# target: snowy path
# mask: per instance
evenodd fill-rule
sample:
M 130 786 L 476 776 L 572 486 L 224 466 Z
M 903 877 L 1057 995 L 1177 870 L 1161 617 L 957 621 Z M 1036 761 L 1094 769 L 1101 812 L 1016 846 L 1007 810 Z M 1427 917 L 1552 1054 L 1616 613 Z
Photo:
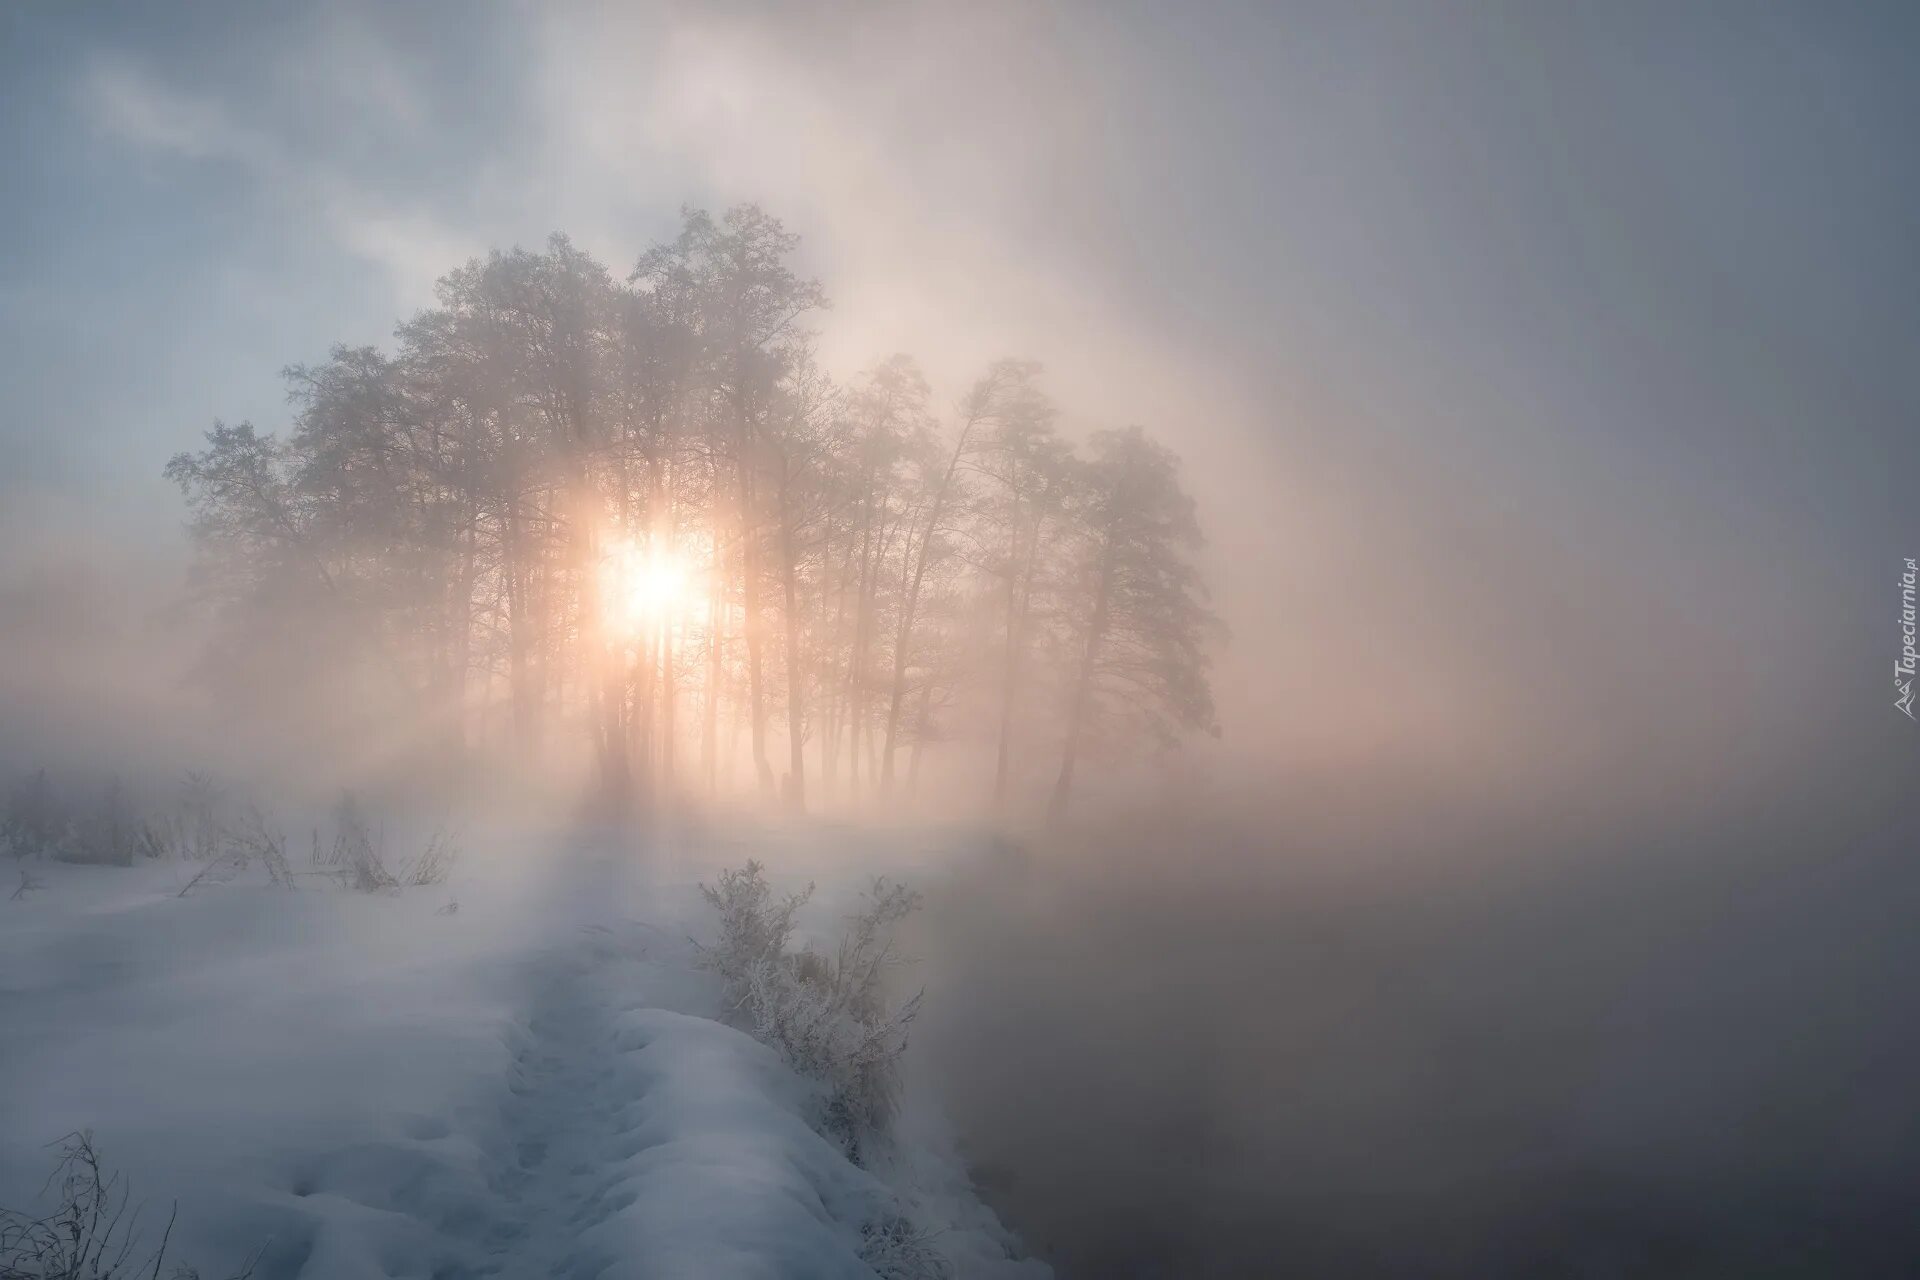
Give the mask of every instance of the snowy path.
M 531 1000 L 515 1040 L 497 1132 L 483 1144 L 485 1184 L 497 1201 L 480 1240 L 489 1275 L 587 1280 L 603 1276 L 872 1277 L 858 1255 L 861 1225 L 890 1211 L 893 1196 L 808 1126 L 810 1087 L 785 1069 L 766 1048 L 721 1023 L 667 1006 L 711 1008 L 711 984 L 692 970 L 692 947 L 677 933 L 611 918 L 575 926 L 574 937 L 530 961 Z M 624 895 L 594 866 L 570 916 L 604 913 Z
M 483 1142 L 482 1178 L 494 1201 L 479 1240 L 489 1275 L 570 1279 L 668 1274 L 869 1277 L 856 1255 L 858 1223 L 878 1210 L 885 1194 L 804 1124 L 808 1093 L 760 1044 L 699 1014 L 713 1013 L 717 990 L 696 968 L 681 913 L 692 908 L 691 895 L 662 893 L 627 860 L 576 852 L 554 875 L 546 916 L 568 931 L 524 960 L 521 985 L 530 993 L 523 1017 L 515 1020 L 497 1130 Z M 671 929 L 638 922 L 629 915 L 638 906 L 673 912 Z
M 593 1278 L 608 1270 L 616 1259 L 581 1245 L 582 1237 L 633 1200 L 621 1193 L 616 1125 L 630 1083 L 619 1070 L 616 992 L 630 1005 L 645 1002 L 660 965 L 648 965 L 646 927 L 619 920 L 619 909 L 632 895 L 631 868 L 611 859 L 574 857 L 557 880 L 553 917 L 568 924 L 573 936 L 532 956 L 524 976 L 533 993 L 523 1026 L 515 1028 L 498 1133 L 485 1146 L 484 1178 L 498 1202 L 481 1242 L 496 1275 Z M 684 943 L 673 948 L 676 971 L 686 976 L 692 957 Z
M 266 1243 L 255 1280 L 698 1277 L 702 1280 L 874 1280 L 866 1232 L 909 1211 L 954 1257 L 956 1276 L 1045 1276 L 1044 1266 L 1014 1260 L 1007 1238 L 945 1155 L 920 1149 L 932 1179 L 862 1171 L 815 1130 L 816 1090 L 745 1033 L 716 1021 L 718 985 L 696 967 L 688 935 L 708 925 L 690 874 L 661 885 L 631 855 L 574 846 L 541 863 L 522 858 L 459 885 L 460 911 L 440 912 L 448 892 L 380 896 L 231 884 L 179 899 L 176 869 L 46 868 L 47 892 L 0 928 L 0 997 L 19 1036 L 0 1057 L 0 1205 L 31 1205 L 45 1176 L 43 1144 L 85 1127 L 140 1197 L 180 1199 L 171 1255 L 218 1276 Z
M 486 1233 L 483 1247 L 497 1258 L 495 1273 L 515 1276 L 594 1277 L 615 1261 L 579 1244 L 581 1233 L 633 1201 L 631 1193 L 622 1198 L 622 1177 L 607 1170 L 619 1168 L 615 1121 L 623 1104 L 610 999 L 602 989 L 608 957 L 590 945 L 579 954 L 542 961 L 553 972 L 542 981 L 509 1075 L 509 1097 L 502 1107 L 503 1135 L 492 1147 L 486 1183 L 502 1200 L 503 1211 Z

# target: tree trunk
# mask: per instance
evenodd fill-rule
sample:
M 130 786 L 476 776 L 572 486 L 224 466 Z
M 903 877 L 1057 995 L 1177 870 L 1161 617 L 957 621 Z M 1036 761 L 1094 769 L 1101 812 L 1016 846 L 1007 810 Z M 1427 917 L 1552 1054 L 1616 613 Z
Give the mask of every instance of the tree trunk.
M 672 621 L 662 623 L 659 681 L 660 685 L 658 743 L 654 781 L 654 794 L 656 801 L 663 804 L 669 802 L 674 786 L 677 682 L 675 668 L 675 649 Z
M 1010 760 L 1017 687 L 1024 658 L 1034 576 L 1037 569 L 1042 530 L 1040 521 L 1036 521 L 1020 569 L 1009 576 L 1005 662 L 998 738 L 994 800 L 996 807 L 1004 808 L 1010 783 Z M 1019 580 L 1016 594 L 1015 578 Z
M 785 619 L 785 659 L 788 699 L 787 716 L 789 732 L 789 781 L 786 791 L 787 806 L 793 813 L 803 813 L 806 808 L 804 754 L 804 680 L 800 667 L 799 644 L 800 621 L 798 604 L 788 461 L 783 451 L 778 498 Z
M 861 737 L 867 714 L 866 697 L 867 650 L 872 628 L 871 619 L 878 571 L 874 548 L 874 472 L 870 466 L 867 475 L 860 558 L 860 574 L 857 590 L 854 635 L 848 666 L 848 714 L 849 764 L 848 799 L 857 799 L 859 786 Z
M 1070 796 L 1082 727 L 1088 703 L 1098 653 L 1108 621 L 1109 605 L 1116 550 L 1115 544 L 1110 536 L 1103 551 L 1095 603 L 1077 676 L 1070 710 L 1061 766 L 1050 800 L 1049 818 L 1056 821 L 1064 816 Z
M 654 718 L 653 644 L 651 635 L 641 639 L 633 664 L 632 710 L 630 717 L 628 738 L 635 794 L 644 801 L 651 798 L 653 784 L 650 755 Z
M 901 704 L 903 699 L 912 625 L 933 539 L 937 532 L 951 486 L 980 415 L 974 414 L 963 426 L 933 499 L 926 527 L 919 540 L 910 584 L 902 600 L 879 788 L 883 796 L 891 791 L 894 773 L 894 756 Z
M 836 789 L 839 744 L 843 726 L 844 700 L 844 682 L 834 678 L 832 663 L 846 634 L 846 610 L 847 582 L 851 567 L 852 543 L 851 538 L 835 579 L 833 617 L 829 633 L 831 640 L 830 658 L 823 668 L 821 683 L 820 766 L 823 799 L 830 801 Z M 831 531 L 822 546 L 822 593 L 819 605 L 819 615 L 823 620 L 827 615 L 826 566 L 831 563 Z
M 475 574 L 476 512 L 470 502 L 463 508 L 459 541 L 461 551 L 449 606 L 446 705 L 439 711 L 449 724 L 447 741 L 457 760 L 465 757 L 468 740 L 467 716 L 468 704 L 467 687 L 471 663 L 471 641 L 473 625 L 473 593 Z
M 746 414 L 742 409 L 740 435 L 741 455 L 737 461 L 737 486 L 741 535 L 740 558 L 742 577 L 743 630 L 748 659 L 749 705 L 751 750 L 760 793 L 764 797 L 771 796 L 775 789 L 774 775 L 766 755 L 764 682 L 757 554 L 750 458 L 751 435 Z
M 1009 782 L 1011 734 L 1016 682 L 1018 627 L 1015 576 L 1010 566 L 1008 576 L 1006 607 L 1006 624 L 1001 698 L 996 756 L 996 768 L 993 798 L 996 808 L 1004 807 Z
M 929 678 L 922 686 L 916 720 L 915 739 L 909 757 L 908 780 L 907 787 L 909 796 L 916 793 L 921 762 L 930 724 L 930 698 L 932 690 L 932 682 Z
M 725 559 L 718 531 L 720 526 L 717 508 L 714 513 L 713 560 L 710 579 L 707 671 L 702 710 L 703 725 L 701 769 L 709 799 L 718 795 L 718 710 L 723 674 L 723 630 L 726 612 L 724 607 Z
M 504 572 L 508 614 L 509 660 L 509 691 L 515 746 L 523 758 L 531 756 L 537 737 L 534 693 L 529 665 L 532 623 L 525 576 L 524 554 L 519 520 L 510 503 L 502 523 L 506 563 Z

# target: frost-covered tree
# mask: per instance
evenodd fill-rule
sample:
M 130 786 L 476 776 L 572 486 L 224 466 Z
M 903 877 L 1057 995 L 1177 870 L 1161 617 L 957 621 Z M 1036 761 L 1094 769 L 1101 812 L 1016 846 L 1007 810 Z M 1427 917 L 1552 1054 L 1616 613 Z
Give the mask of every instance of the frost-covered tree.
M 1075 640 L 1078 655 L 1070 689 L 1062 758 L 1049 805 L 1056 816 L 1066 811 L 1082 747 L 1095 732 L 1127 741 L 1135 730 L 1162 744 L 1172 744 L 1180 731 L 1217 731 L 1209 678 L 1210 644 L 1221 628 L 1207 603 L 1205 585 L 1193 558 L 1202 543 L 1193 502 L 1180 484 L 1178 457 L 1134 427 L 1096 433 L 1089 460 L 1080 470 L 1076 518 L 1079 531 Z
M 1198 536 L 1169 457 L 1137 432 L 1097 436 L 1085 461 L 1060 434 L 1036 364 L 1002 359 L 974 381 L 943 421 L 921 368 L 896 354 L 844 387 L 820 368 L 807 325 L 826 295 L 798 266 L 799 238 L 750 204 L 717 217 L 695 209 L 621 281 L 566 237 L 469 261 L 440 280 L 435 304 L 398 328 L 394 350 L 339 346 L 322 363 L 288 369 L 293 419 L 280 434 L 221 424 L 166 468 L 187 499 L 199 553 L 194 582 L 216 606 L 217 632 L 202 673 L 238 693 L 227 704 L 286 708 L 289 724 L 328 726 L 356 748 L 373 738 L 419 744 L 451 762 L 496 746 L 528 760 L 583 749 L 610 804 L 668 798 L 683 781 L 678 752 L 697 745 L 699 783 L 718 793 L 745 763 L 747 792 L 842 803 L 895 791 L 903 755 L 910 784 L 933 745 L 973 738 L 994 757 L 994 796 L 1009 800 L 1022 741 L 1067 720 L 1061 800 L 1093 727 L 1163 740 L 1209 724 L 1203 594 L 1188 554 Z

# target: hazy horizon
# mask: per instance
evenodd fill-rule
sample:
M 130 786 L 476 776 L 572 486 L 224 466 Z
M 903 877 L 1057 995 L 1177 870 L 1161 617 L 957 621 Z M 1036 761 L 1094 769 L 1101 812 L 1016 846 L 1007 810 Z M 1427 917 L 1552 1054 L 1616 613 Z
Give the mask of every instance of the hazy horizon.
M 282 366 L 319 361 L 334 342 L 379 344 L 466 257 L 566 232 L 617 269 L 673 228 L 677 208 L 756 200 L 790 225 L 834 303 L 816 324 L 829 370 L 846 377 L 898 349 L 921 359 L 943 405 L 992 356 L 1039 359 L 1073 429 L 1142 421 L 1182 454 L 1202 513 L 1217 601 L 1236 638 L 1222 657 L 1230 743 L 1336 769 L 1385 754 L 1537 763 L 1567 754 L 1556 786 L 1632 755 L 1655 770 L 1696 767 L 1736 736 L 1769 757 L 1812 717 L 1854 726 L 1886 700 L 1884 618 L 1912 522 L 1897 459 L 1915 389 L 1898 355 L 1914 306 L 1895 285 L 1913 163 L 1872 140 L 1902 116 L 1894 29 L 1784 7 L 1732 18 L 1646 11 L 1417 17 L 1389 6 L 1215 13 L 1173 37 L 1127 10 L 838 11 L 834 17 L 663 9 L 490 9 L 457 23 L 343 7 L 271 14 L 201 7 L 179 23 L 127 10 L 18 7 L 10 14 L 7 153 L 29 199 L 5 215 L 23 252 L 7 268 L 9 585 L 54 558 L 158 585 L 185 560 L 176 499 L 157 471 L 218 418 L 285 431 Z M 1654 764 L 1640 725 L 1679 743 Z

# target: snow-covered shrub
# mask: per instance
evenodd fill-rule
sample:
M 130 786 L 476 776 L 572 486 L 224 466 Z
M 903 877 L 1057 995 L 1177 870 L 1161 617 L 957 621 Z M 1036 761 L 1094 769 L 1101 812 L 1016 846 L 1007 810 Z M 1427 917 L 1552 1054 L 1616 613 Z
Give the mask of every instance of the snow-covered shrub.
M 378 892 L 399 887 L 399 882 L 385 866 L 375 846 L 371 829 L 351 794 L 345 792 L 335 808 L 335 838 L 330 851 L 320 862 L 321 867 L 337 875 L 344 886 L 365 892 Z
M 896 1215 L 863 1224 L 860 1257 L 882 1280 L 952 1280 L 954 1270 L 950 1261 L 933 1246 L 933 1233 L 916 1228 L 906 1217 Z
M 67 820 L 46 773 L 43 768 L 18 778 L 10 789 L 4 818 L 0 818 L 0 829 L 15 857 L 44 854 L 56 848 L 66 832 Z
M 296 887 L 286 850 L 287 841 L 283 832 L 272 826 L 256 807 L 248 805 L 240 818 L 228 832 L 226 842 L 228 849 L 236 851 L 249 862 L 257 862 L 266 869 L 272 882 L 277 886 L 289 888 Z
M 700 885 L 702 894 L 720 915 L 720 938 L 712 947 L 700 946 L 702 964 L 720 975 L 737 1006 L 745 999 L 752 972 L 762 965 L 784 956 L 792 934 L 794 915 L 813 893 L 812 883 L 802 893 L 790 894 L 776 902 L 761 864 L 750 859 L 743 869 L 722 870 L 716 886 Z
M 142 854 L 155 859 L 204 861 L 225 855 L 230 838 L 230 825 L 222 815 L 224 794 L 211 775 L 190 770 L 167 803 L 144 815 L 139 824 L 138 843 Z
M 222 856 L 226 852 L 229 839 L 228 823 L 222 817 L 223 793 L 210 774 L 189 770 L 169 803 L 144 818 L 140 825 L 141 853 L 156 859 L 204 861 Z
M 399 879 L 402 884 L 410 886 L 429 886 L 446 883 L 459 856 L 459 847 L 451 834 L 443 827 L 433 833 L 424 851 L 401 871 Z
M 209 776 L 192 772 L 172 799 L 158 803 L 137 796 L 117 778 L 110 778 L 97 790 L 68 788 L 66 796 L 57 793 L 44 768 L 17 779 L 9 791 L 4 816 L 0 816 L 0 843 L 16 856 L 48 856 L 66 862 L 129 866 L 139 857 L 162 859 L 217 857 L 225 851 L 226 833 L 217 813 L 220 793 Z
M 235 824 L 225 831 L 220 853 L 206 861 L 205 865 L 190 879 L 177 896 L 183 897 L 196 887 L 229 881 L 257 863 L 265 869 L 273 885 L 286 888 L 297 887 L 286 852 L 286 837 L 266 819 L 256 807 L 249 805 Z
M 186 856 L 201 859 L 217 856 L 224 841 L 224 824 L 221 817 L 223 792 L 210 774 L 189 770 L 176 798 L 176 811 L 172 823 L 175 846 Z
M 703 964 L 721 976 L 734 1009 L 746 1016 L 756 1036 L 776 1049 L 792 1068 L 826 1086 L 824 1126 L 858 1162 L 864 1146 L 887 1129 L 898 1101 L 898 1064 L 906 1048 L 908 1028 L 920 1009 L 920 995 L 893 1009 L 885 1001 L 884 973 L 901 960 L 892 944 L 892 927 L 920 905 L 917 893 L 877 878 L 831 956 L 809 948 L 789 951 L 794 916 L 813 890 L 776 899 L 758 863 L 750 861 L 743 870 L 722 872 L 718 887 L 702 886 L 702 892 L 721 915 L 720 941 L 700 950 Z
M 188 856 L 180 841 L 177 826 L 172 822 L 163 819 L 158 821 L 142 821 L 138 839 L 140 851 L 145 856 L 158 860 L 177 860 Z
M 192 772 L 174 802 L 155 804 L 136 796 L 119 778 L 109 778 L 98 790 L 69 787 L 65 795 L 57 793 L 44 768 L 18 778 L 9 790 L 4 815 L 0 815 L 0 842 L 17 857 L 46 855 L 65 862 L 129 866 L 139 857 L 215 857 L 223 841 L 211 808 L 218 797 L 209 778 Z
M 171 1214 L 154 1252 L 146 1253 L 137 1230 L 138 1208 L 129 1211 L 129 1191 L 118 1175 L 105 1173 L 89 1133 L 75 1133 L 60 1142 L 58 1164 L 45 1185 L 58 1201 L 52 1211 L 38 1218 L 16 1210 L 0 1209 L 0 1280 L 127 1280 L 160 1276 L 173 1224 Z M 176 1280 L 198 1280 L 200 1273 L 182 1264 L 169 1274 Z M 230 1280 L 245 1280 L 254 1272 L 257 1256 Z
M 100 789 L 96 804 L 78 810 L 69 817 L 65 834 L 52 848 L 53 856 L 62 861 L 94 865 L 131 866 L 141 847 L 141 824 L 135 816 L 130 794 L 118 778 L 110 778 Z
M 29 894 L 44 888 L 44 882 L 30 873 L 23 867 L 18 867 L 18 883 L 9 896 L 10 901 L 22 900 Z

